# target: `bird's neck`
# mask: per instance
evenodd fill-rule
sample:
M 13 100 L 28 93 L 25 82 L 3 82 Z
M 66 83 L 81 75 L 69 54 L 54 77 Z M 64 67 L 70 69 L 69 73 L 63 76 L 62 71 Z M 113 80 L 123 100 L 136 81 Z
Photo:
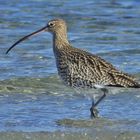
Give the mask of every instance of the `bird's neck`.
M 70 47 L 70 44 L 67 38 L 67 33 L 63 32 L 64 33 L 59 32 L 58 34 L 57 32 L 53 34 L 53 45 L 54 53 L 57 51 Z

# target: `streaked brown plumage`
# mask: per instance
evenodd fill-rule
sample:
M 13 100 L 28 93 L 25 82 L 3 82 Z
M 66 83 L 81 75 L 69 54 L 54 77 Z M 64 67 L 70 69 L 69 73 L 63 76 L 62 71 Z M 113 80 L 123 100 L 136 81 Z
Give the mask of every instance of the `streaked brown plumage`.
M 137 82 L 135 80 L 132 76 L 122 72 L 118 70 L 111 64 L 107 62 L 103 59 L 98 56 L 95 55 L 77 48 L 72 47 L 69 42 L 67 38 L 67 27 L 65 21 L 61 19 L 55 19 L 48 22 L 47 26 L 33 33 L 26 36 L 20 40 L 18 41 L 12 46 L 8 49 L 7 53 L 16 45 L 20 42 L 33 35 L 45 30 L 52 33 L 53 37 L 53 49 L 56 60 L 57 70 L 58 68 L 58 73 L 60 76 L 62 80 L 66 85 L 74 87 L 79 87 L 86 88 L 84 87 L 94 88 L 99 87 L 96 85 L 100 85 L 100 88 L 103 89 L 104 93 L 104 94 L 97 102 L 92 104 L 91 112 L 92 116 L 96 116 L 97 110 L 96 112 L 95 107 L 105 96 L 105 87 L 108 86 L 125 87 L 130 88 L 128 87 L 135 88 L 140 88 L 140 84 Z
M 120 71 L 119 71 L 116 69 L 109 63 L 97 56 L 81 50 L 73 48 L 69 48 L 71 49 L 64 49 L 59 52 L 58 50 L 57 53 L 58 58 L 56 58 L 57 66 L 59 74 L 62 79 L 67 85 L 75 87 L 88 87 L 93 88 L 95 84 L 96 85 L 114 86 L 119 87 L 139 87 L 139 84 L 135 81 L 133 77 Z

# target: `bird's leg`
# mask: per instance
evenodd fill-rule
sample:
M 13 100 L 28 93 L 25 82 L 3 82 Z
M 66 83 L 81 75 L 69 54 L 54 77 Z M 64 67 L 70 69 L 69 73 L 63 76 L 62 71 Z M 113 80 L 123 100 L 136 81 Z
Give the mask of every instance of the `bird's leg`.
M 96 109 L 96 106 L 104 99 L 106 95 L 107 89 L 103 89 L 101 90 L 105 93 L 96 101 L 98 102 L 94 102 L 94 97 L 92 100 L 92 105 L 90 109 L 91 114 L 91 118 L 97 118 L 98 116 L 99 111 Z
M 99 113 L 95 106 L 95 98 L 93 94 L 92 99 L 92 105 L 90 109 L 91 114 L 91 118 L 97 118 L 98 117 L 98 113 Z

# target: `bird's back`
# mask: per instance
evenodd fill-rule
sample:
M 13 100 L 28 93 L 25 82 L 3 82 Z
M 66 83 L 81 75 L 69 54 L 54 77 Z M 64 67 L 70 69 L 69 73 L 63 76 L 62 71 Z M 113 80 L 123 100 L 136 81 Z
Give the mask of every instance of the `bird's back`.
M 140 86 L 135 80 L 133 77 L 116 69 L 113 65 L 107 62 L 103 59 L 97 56 L 82 50 L 75 48 L 71 47 L 69 48 L 65 48 L 62 50 L 57 52 L 56 59 L 57 64 L 58 72 L 60 76 L 64 82 L 66 84 L 73 87 L 88 87 L 92 88 L 96 86 L 94 85 L 114 86 L 119 87 L 125 87 L 140 88 Z

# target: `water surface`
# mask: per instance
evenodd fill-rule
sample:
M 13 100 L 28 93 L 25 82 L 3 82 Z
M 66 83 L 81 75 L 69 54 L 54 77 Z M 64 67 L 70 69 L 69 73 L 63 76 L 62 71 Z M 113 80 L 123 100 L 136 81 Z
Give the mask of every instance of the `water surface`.
M 118 90 L 114 88 L 103 102 L 98 107 L 100 112 L 101 118 L 93 120 L 90 120 L 90 115 L 89 110 L 91 103 L 89 98 L 86 92 L 76 91 L 63 85 L 58 77 L 52 48 L 52 36 L 48 33 L 43 33 L 38 36 L 36 36 L 15 47 L 8 55 L 5 55 L 6 50 L 16 41 L 21 37 L 46 25 L 48 20 L 58 17 L 65 19 L 68 24 L 68 34 L 70 42 L 76 47 L 83 49 L 100 56 L 110 62 L 118 68 L 128 73 L 133 74 L 140 82 L 140 40 L 139 36 L 140 32 L 140 2 L 137 0 L 126 0 L 122 2 L 121 0 L 90 0 L 86 1 L 82 0 L 70 0 L 72 1 L 58 0 L 34 0 L 22 1 L 12 0 L 10 3 L 8 0 L 0 1 L 0 14 L 1 12 L 0 25 L 0 82 L 0 135 L 2 139 L 9 139 L 9 137 L 16 139 L 24 139 L 27 137 L 30 139 L 39 139 L 38 137 L 44 139 L 47 137 L 57 139 L 70 139 L 74 138 L 87 139 L 92 139 L 93 137 L 103 139 L 114 139 L 131 138 L 139 139 L 140 125 L 140 112 L 139 108 L 140 104 L 140 90 Z M 98 91 L 90 91 L 94 93 Z

